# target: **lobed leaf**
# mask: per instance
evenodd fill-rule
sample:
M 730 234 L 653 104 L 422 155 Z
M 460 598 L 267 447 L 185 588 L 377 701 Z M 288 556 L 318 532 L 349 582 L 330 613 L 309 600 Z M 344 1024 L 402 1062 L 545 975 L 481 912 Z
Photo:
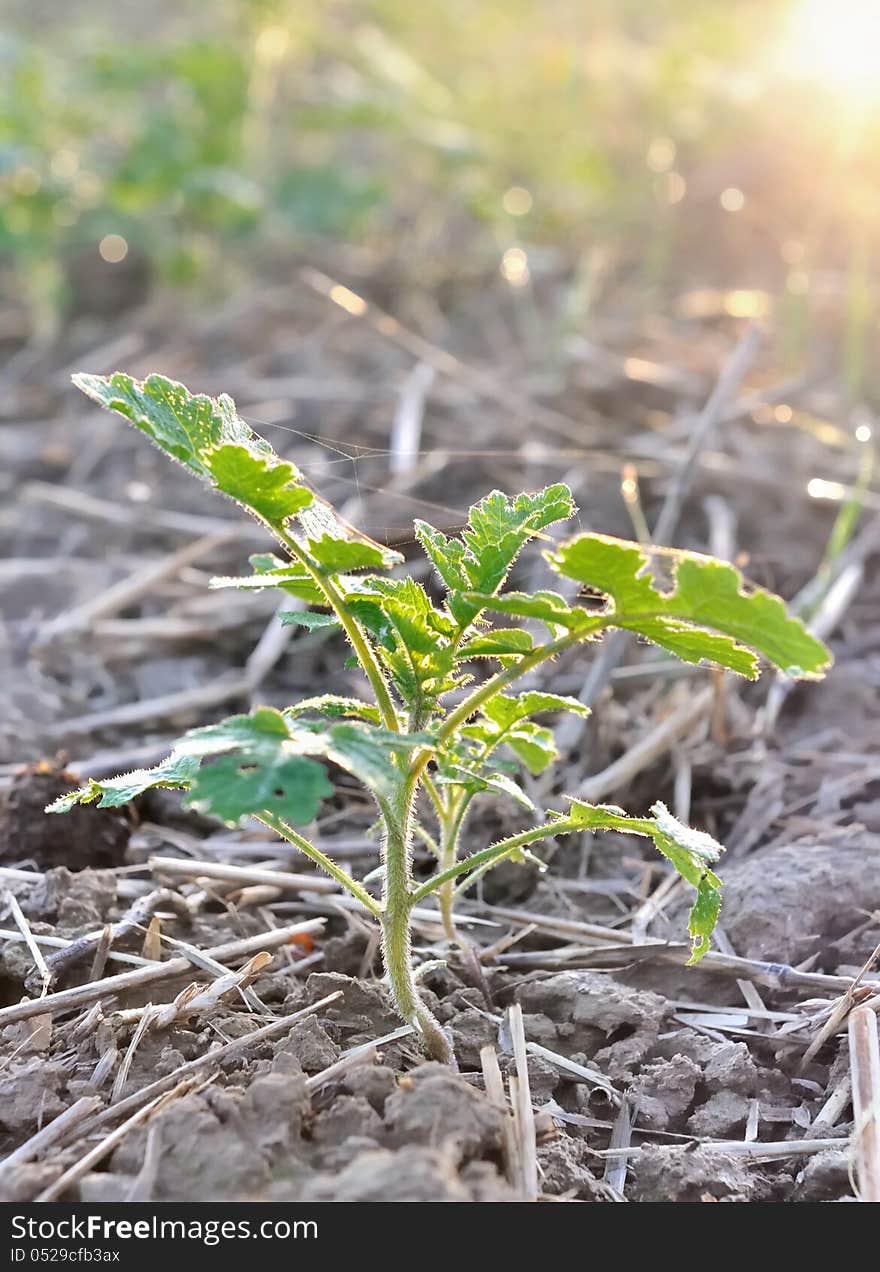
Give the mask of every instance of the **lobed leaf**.
M 692 940 L 692 949 L 689 965 L 698 962 L 708 950 L 721 905 L 721 881 L 711 868 L 723 852 L 723 847 L 708 834 L 686 826 L 673 816 L 662 802 L 657 801 L 651 808 L 652 818 L 631 817 L 618 807 L 610 805 L 592 805 L 570 798 L 570 816 L 582 829 L 594 831 L 612 830 L 651 838 L 658 849 L 671 863 L 676 870 L 696 891 L 696 899 L 689 913 L 688 930 Z M 551 814 L 556 819 L 562 814 Z
M 327 718 L 336 719 L 348 717 L 356 717 L 378 725 L 381 719 L 378 708 L 370 704 L 354 698 L 331 694 L 324 694 L 303 700 L 285 709 L 283 714 L 291 719 L 313 712 Z
M 504 583 L 519 553 L 526 542 L 548 526 L 572 516 L 575 510 L 568 486 L 557 484 L 533 494 L 521 494 L 512 499 L 499 491 L 493 491 L 470 510 L 468 523 L 458 538 L 450 538 L 424 521 L 415 521 L 416 536 L 447 589 L 447 606 L 461 629 L 472 623 L 484 607 L 472 594 L 494 595 Z
M 357 720 L 344 720 L 328 725 L 321 720 L 307 720 L 266 707 L 258 707 L 250 714 L 230 717 L 219 724 L 192 730 L 177 744 L 180 751 L 205 757 L 231 751 L 238 753 L 244 765 L 278 772 L 287 758 L 298 756 L 321 756 L 349 772 L 381 798 L 394 792 L 400 780 L 400 771 L 394 758 L 397 753 L 410 754 L 416 747 L 431 746 L 431 738 L 425 734 L 401 734 Z M 251 784 L 256 791 L 257 783 L 255 778 Z
M 742 576 L 733 566 L 711 558 L 676 550 L 662 552 L 673 564 L 673 587 L 666 593 L 656 587 L 646 572 L 650 557 L 637 545 L 602 535 L 580 535 L 545 556 L 554 570 L 604 594 L 610 600 L 606 610 L 609 624 L 635 631 L 690 662 L 712 661 L 753 678 L 757 672 L 754 650 L 786 674 L 798 678 L 819 678 L 831 662 L 830 653 L 797 619 L 788 615 L 781 599 L 759 588 L 744 592 Z
M 311 503 L 314 497 L 311 491 L 300 483 L 300 474 L 291 464 L 274 460 L 243 445 L 227 445 L 202 452 L 202 458 L 218 489 L 277 530 Z
M 86 804 L 98 800 L 98 807 L 107 808 L 121 807 L 151 788 L 188 788 L 200 765 L 201 758 L 175 751 L 154 768 L 137 770 L 105 780 L 90 779 L 81 789 L 59 797 L 44 810 L 48 813 L 65 813 L 78 804 Z
M 541 691 L 530 690 L 516 695 L 497 694 L 484 708 L 485 715 L 504 729 L 516 721 L 529 718 L 537 714 L 563 711 L 583 717 L 590 715 L 590 709 L 575 698 Z
M 482 772 L 464 765 L 454 764 L 446 767 L 436 774 L 435 779 L 438 785 L 452 785 L 473 794 L 479 794 L 487 791 L 508 796 L 532 812 L 538 811 L 531 799 L 513 779 L 506 774 L 496 771 Z
M 480 657 L 502 657 L 532 652 L 533 644 L 530 634 L 520 627 L 512 629 L 493 629 L 473 637 L 459 646 L 456 655 L 457 661 Z
M 314 549 L 319 555 L 319 565 L 329 573 L 348 568 L 385 568 L 403 559 L 353 528 L 328 504 L 312 491 L 295 465 L 283 459 L 238 416 L 233 400 L 225 394 L 215 399 L 191 392 L 183 385 L 154 373 L 141 383 L 119 371 L 111 376 L 75 375 L 72 382 L 92 400 L 126 418 L 172 458 L 184 464 L 190 471 L 254 515 L 283 541 L 294 536 L 305 550 Z
M 308 539 L 309 553 L 321 568 L 322 574 L 333 575 L 352 570 L 389 568 L 403 560 L 402 555 L 375 543 L 360 538 L 356 539 L 337 538 L 325 533 L 318 539 Z
M 335 614 L 328 614 L 320 612 L 301 610 L 299 611 L 284 611 L 278 615 L 283 626 L 299 626 L 312 630 L 332 628 L 337 628 L 341 626 L 340 621 Z
M 248 753 L 223 755 L 199 770 L 191 785 L 186 802 L 198 811 L 215 816 L 229 826 L 236 826 L 244 815 L 271 812 L 293 825 L 304 825 L 314 820 L 323 800 L 334 793 L 323 764 L 302 755 L 287 755 L 279 748 L 274 754 L 263 753 L 258 759 Z
M 586 609 L 571 606 L 559 593 L 548 591 L 538 591 L 534 593 L 507 592 L 497 597 L 478 592 L 465 592 L 465 599 L 483 609 L 489 609 L 494 612 L 536 619 L 544 623 L 554 632 L 560 628 L 574 631 L 592 626 L 594 618 Z
M 347 595 L 347 602 L 353 615 L 377 642 L 379 655 L 390 673 L 404 701 L 409 704 L 437 697 L 458 682 L 452 674 L 455 661 L 454 624 L 448 615 L 434 607 L 424 588 L 413 579 L 392 579 L 368 577 L 353 584 Z

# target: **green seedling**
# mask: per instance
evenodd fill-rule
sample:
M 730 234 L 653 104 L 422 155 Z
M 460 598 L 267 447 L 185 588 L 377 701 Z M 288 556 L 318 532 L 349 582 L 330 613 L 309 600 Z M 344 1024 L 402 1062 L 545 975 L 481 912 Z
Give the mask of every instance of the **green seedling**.
M 455 903 L 484 873 L 505 860 L 525 860 L 541 844 L 574 833 L 612 831 L 647 837 L 695 891 L 688 922 L 694 963 L 706 953 L 720 907 L 720 882 L 714 868 L 722 849 L 708 834 L 684 826 L 659 802 L 643 818 L 569 797 L 562 811 L 539 811 L 516 778 L 522 770 L 539 775 L 558 758 L 547 716 L 561 712 L 587 713 L 577 700 L 541 690 L 513 688 L 523 676 L 577 645 L 595 642 L 611 629 L 625 628 L 686 662 L 711 664 L 755 679 L 760 655 L 790 677 L 818 679 L 831 660 L 827 649 L 767 591 L 746 588 L 736 569 L 718 560 L 680 551 L 651 549 L 599 534 L 580 533 L 543 553 L 548 566 L 575 599 L 550 589 L 528 593 L 506 588 L 511 569 L 526 543 L 575 513 L 570 491 L 562 484 L 511 498 L 495 490 L 470 510 L 468 525 L 454 538 L 418 520 L 414 530 L 445 591 L 439 604 L 412 576 L 391 573 L 403 558 L 350 526 L 238 416 L 231 398 L 209 399 L 155 374 L 142 383 L 119 374 L 75 376 L 75 384 L 97 403 L 121 414 L 202 481 L 235 500 L 273 534 L 284 554 L 252 557 L 252 575 L 213 580 L 214 587 L 281 589 L 298 603 L 281 621 L 310 628 L 339 627 L 367 681 L 364 699 L 321 694 L 280 710 L 265 706 L 186 733 L 160 765 L 89 785 L 56 801 L 47 811 L 61 813 L 82 802 L 117 808 L 152 787 L 181 788 L 188 805 L 233 827 L 245 815 L 254 816 L 292 844 L 352 895 L 380 926 L 387 979 L 402 1018 L 417 1029 L 430 1056 L 452 1062 L 448 1039 L 420 996 L 411 948 L 412 911 L 436 897 L 447 937 L 455 942 Z M 354 878 L 303 833 L 332 791 L 326 760 L 353 775 L 374 799 L 381 828 L 381 868 L 363 880 Z M 463 853 L 463 832 L 474 801 L 488 796 L 520 802 L 530 823 L 522 832 Z M 437 864 L 426 880 L 414 878 L 412 846 L 416 835 L 430 847 Z M 656 561 L 662 566 L 665 585 L 651 571 Z

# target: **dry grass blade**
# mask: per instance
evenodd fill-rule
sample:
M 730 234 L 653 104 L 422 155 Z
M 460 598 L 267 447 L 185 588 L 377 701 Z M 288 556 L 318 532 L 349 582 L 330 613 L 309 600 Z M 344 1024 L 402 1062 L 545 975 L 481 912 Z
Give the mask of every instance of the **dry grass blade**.
M 351 1069 L 360 1065 L 375 1062 L 380 1048 L 384 1045 L 410 1035 L 414 1032 L 412 1026 L 401 1026 L 386 1035 L 353 1048 L 344 1054 L 330 1066 L 307 1079 L 306 1085 L 308 1092 L 313 1093 Z
M 112 1132 L 67 1170 L 35 1199 L 38 1203 L 56 1200 L 74 1184 L 114 1150 L 133 1129 L 145 1121 L 162 1107 L 186 1093 L 194 1085 L 191 1079 L 179 1083 L 169 1092 L 158 1096 L 128 1119 L 120 1126 Z
M 802 1069 L 809 1063 L 829 1038 L 836 1034 L 841 1028 L 855 1004 L 868 998 L 871 990 L 862 985 L 863 979 L 876 964 L 880 954 L 880 946 L 876 946 L 838 1002 L 833 1004 L 830 1014 L 822 1027 L 807 1049 L 801 1064 Z
M 625 1096 L 621 1101 L 620 1107 L 613 1127 L 609 1146 L 610 1150 L 618 1150 L 618 1156 L 610 1156 L 606 1159 L 603 1175 L 603 1182 L 622 1196 L 624 1190 L 628 1166 L 625 1150 L 629 1148 L 631 1143 L 633 1125 L 629 1101 Z
M 532 1106 L 522 1008 L 517 1002 L 508 1009 L 508 1025 L 512 1042 L 517 1077 L 509 1076 L 509 1082 L 520 1168 L 520 1184 L 524 1198 L 533 1201 L 538 1199 L 538 1168 L 536 1152 L 536 1134 L 534 1114 Z
M 140 929 L 141 925 L 151 920 L 157 910 L 164 908 L 171 911 L 189 923 L 191 917 L 186 902 L 180 895 L 166 888 L 159 888 L 135 900 L 122 917 L 110 926 L 109 944 L 115 944 Z M 105 939 L 106 927 L 78 938 L 52 956 L 46 961 L 51 983 L 76 964 L 95 954 Z
M 390 472 L 395 475 L 406 473 L 416 465 L 420 444 L 426 397 L 435 378 L 436 370 L 425 362 L 418 362 L 413 369 L 402 386 L 392 429 L 389 463 Z
M 516 1131 L 505 1092 L 504 1085 L 495 1047 L 490 1044 L 482 1048 L 480 1052 L 481 1066 L 486 1094 L 490 1101 L 503 1113 L 504 1119 L 502 1131 L 502 1150 L 507 1180 L 514 1187 L 522 1177 L 522 1173 Z
M 550 433 L 581 445 L 590 440 L 595 440 L 594 431 L 584 421 L 571 418 L 557 410 L 529 400 L 522 391 L 509 387 L 494 376 L 473 367 L 404 326 L 395 318 L 371 304 L 359 295 L 315 269 L 308 267 L 299 271 L 303 282 L 313 290 L 338 305 L 353 317 L 365 319 L 381 335 L 436 371 L 457 381 L 479 396 L 497 402 L 513 413 L 516 418 L 529 420 L 544 427 Z
M 140 1019 L 131 1039 L 114 1082 L 110 1098 L 111 1105 L 117 1102 L 121 1099 L 135 1055 L 142 1039 L 148 1028 L 151 1020 L 156 1011 L 152 1004 L 147 1004 Z
M 180 1081 L 190 1077 L 206 1067 L 226 1060 L 231 1056 L 252 1046 L 273 1039 L 288 1031 L 293 1025 L 343 997 L 342 991 L 336 991 L 305 1008 L 286 1016 L 277 1019 L 243 1036 L 221 1045 L 180 1066 L 175 1070 L 97 1114 L 82 1129 L 82 1134 L 90 1134 L 101 1126 L 106 1124 L 169 1091 Z
M 577 796 L 587 802 L 596 803 L 628 784 L 646 768 L 667 753 L 678 739 L 693 730 L 697 724 L 711 712 L 715 698 L 714 686 L 710 686 L 695 694 L 691 694 L 618 759 L 604 769 L 581 784 Z
M 77 1008 L 106 997 L 113 997 L 132 989 L 142 989 L 162 981 L 185 975 L 191 968 L 190 959 L 180 957 L 158 964 L 153 964 L 76 987 L 50 994 L 39 1000 L 29 1000 L 0 1009 L 0 1027 L 49 1012 L 56 1013 Z M 318 932 L 324 927 L 324 919 L 314 919 L 225 944 L 206 951 L 210 956 L 220 961 L 241 956 L 248 956 L 262 949 L 277 949 L 301 934 Z
M 23 1143 L 0 1163 L 0 1180 L 14 1169 L 41 1156 L 45 1151 L 75 1128 L 101 1104 L 100 1096 L 82 1096 L 57 1117 Z
M 61 637 L 76 635 L 90 629 L 97 619 L 107 617 L 129 607 L 159 584 L 221 545 L 234 539 L 237 531 L 227 530 L 222 532 L 205 535 L 164 557 L 157 562 L 152 562 L 111 586 L 52 619 L 41 628 L 36 637 L 35 646 L 40 648 Z
M 52 982 L 52 974 L 40 949 L 34 938 L 26 919 L 20 908 L 19 903 L 11 891 L 7 890 L 5 894 L 5 901 L 34 961 L 35 969 L 41 983 L 40 998 L 45 997 Z
M 870 1008 L 861 1005 L 851 1012 L 849 1019 L 850 1064 L 854 1118 L 853 1145 L 860 1200 L 868 1202 L 880 1202 L 880 1047 L 877 1018 Z
M 701 1140 L 700 1146 L 726 1155 L 754 1160 L 772 1161 L 793 1157 L 807 1156 L 833 1149 L 846 1149 L 850 1143 L 849 1137 L 835 1137 L 824 1139 L 794 1140 L 762 1143 L 739 1140 Z M 612 1148 L 594 1151 L 598 1158 L 636 1157 L 647 1151 L 651 1151 L 651 1146 L 631 1146 L 627 1148 Z
M 220 977 L 209 986 L 195 985 L 185 990 L 169 1005 L 156 1009 L 148 1025 L 155 1029 L 164 1029 L 179 1019 L 186 1018 L 212 1011 L 223 1001 L 249 985 L 272 960 L 272 955 L 267 951 L 261 951 L 252 958 L 238 972 L 229 972 Z
M 267 885 L 285 891 L 324 893 L 339 892 L 339 885 L 333 881 L 316 874 L 304 874 L 230 865 L 221 862 L 187 860 L 158 856 L 150 857 L 148 864 L 156 875 L 170 875 L 194 879 L 215 879 L 245 885 Z

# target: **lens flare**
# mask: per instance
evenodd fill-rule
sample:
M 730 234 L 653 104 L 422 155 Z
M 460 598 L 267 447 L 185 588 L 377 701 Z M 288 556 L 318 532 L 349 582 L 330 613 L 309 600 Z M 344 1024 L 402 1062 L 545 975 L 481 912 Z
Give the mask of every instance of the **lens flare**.
M 880 3 L 876 0 L 802 0 L 795 9 L 779 53 L 780 70 L 797 78 L 811 79 L 831 92 L 844 104 L 860 110 L 880 103 L 880 76 L 878 72 L 878 55 L 880 51 Z

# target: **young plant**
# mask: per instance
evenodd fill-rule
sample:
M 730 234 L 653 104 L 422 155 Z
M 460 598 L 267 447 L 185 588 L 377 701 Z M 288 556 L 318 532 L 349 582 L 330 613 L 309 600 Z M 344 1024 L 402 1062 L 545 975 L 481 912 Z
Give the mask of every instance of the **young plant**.
M 680 551 L 650 549 L 599 534 L 581 533 L 543 553 L 551 572 L 575 584 L 576 601 L 550 589 L 528 593 L 506 589 L 509 573 L 525 543 L 575 513 L 569 489 L 560 484 L 511 498 L 495 490 L 470 510 L 469 521 L 457 538 L 418 520 L 415 532 L 446 593 L 439 605 L 413 577 L 388 574 L 403 558 L 348 525 L 237 414 L 230 397 L 208 398 L 155 374 L 142 383 L 119 374 L 73 378 L 92 400 L 121 414 L 202 481 L 238 502 L 274 535 L 284 554 L 253 556 L 251 576 L 214 579 L 212 587 L 280 588 L 300 604 L 281 620 L 310 628 L 339 627 L 370 690 L 364 700 L 325 693 L 279 710 L 265 706 L 186 733 L 159 766 L 88 785 L 58 800 L 47 811 L 61 813 L 82 802 L 117 808 L 153 786 L 182 788 L 187 804 L 232 826 L 252 815 L 295 846 L 350 893 L 380 925 L 386 976 L 400 1014 L 419 1031 L 429 1055 L 452 1062 L 450 1043 L 419 994 L 409 938 L 413 909 L 436 895 L 447 937 L 455 941 L 454 903 L 482 874 L 506 859 L 523 860 L 535 845 L 569 834 L 610 830 L 648 837 L 696 892 L 688 923 L 694 963 L 705 953 L 719 912 L 721 883 L 713 869 L 722 849 L 709 835 L 680 824 L 659 801 L 644 818 L 567 797 L 564 811 L 539 811 L 516 780 L 518 768 L 540 774 L 558 757 L 545 716 L 564 711 L 587 714 L 578 700 L 534 689 L 512 690 L 521 677 L 576 645 L 590 643 L 614 627 L 632 631 L 683 661 L 712 664 L 755 679 L 760 655 L 792 678 L 820 678 L 831 656 L 774 595 L 745 588 L 737 570 L 721 561 Z M 303 832 L 332 790 L 323 759 L 359 779 L 376 803 L 381 828 L 381 898 L 324 853 Z M 520 802 L 530 823 L 522 832 L 462 855 L 462 833 L 473 802 L 485 794 Z M 413 879 L 412 846 L 417 834 L 438 859 L 434 872 L 423 883 Z M 663 587 L 650 571 L 656 558 L 670 581 Z

